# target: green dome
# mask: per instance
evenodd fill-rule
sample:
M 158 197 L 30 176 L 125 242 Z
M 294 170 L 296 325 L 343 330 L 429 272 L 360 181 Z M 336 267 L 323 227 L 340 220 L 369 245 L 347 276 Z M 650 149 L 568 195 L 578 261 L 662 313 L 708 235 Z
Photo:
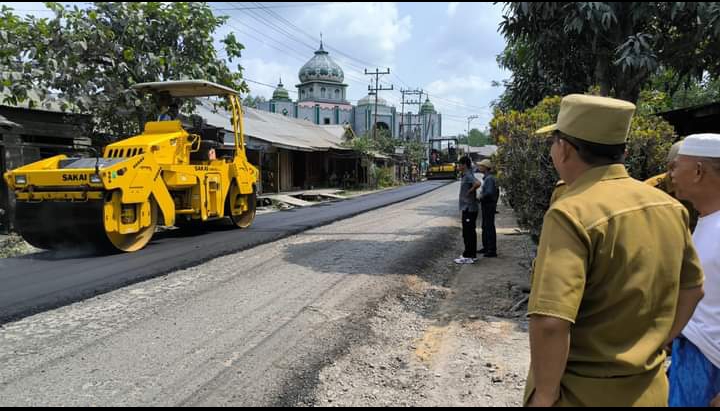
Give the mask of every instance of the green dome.
M 283 86 L 281 79 L 280 80 L 280 81 L 272 96 L 272 100 L 275 101 L 291 101 L 290 96 L 289 98 L 289 93 Z
M 426 100 L 422 105 L 420 109 L 420 113 L 421 115 L 430 114 L 436 114 L 436 112 L 434 108 L 434 105 L 430 102 L 429 98 L 426 98 Z

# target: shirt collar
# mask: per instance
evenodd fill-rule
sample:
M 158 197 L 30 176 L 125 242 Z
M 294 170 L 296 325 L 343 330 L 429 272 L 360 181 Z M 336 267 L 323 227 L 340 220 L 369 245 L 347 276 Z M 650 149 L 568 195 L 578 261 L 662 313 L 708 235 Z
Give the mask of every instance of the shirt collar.
M 630 177 L 624 165 L 622 164 L 612 164 L 612 165 L 596 167 L 590 169 L 583 173 L 569 188 L 570 189 L 585 185 L 591 184 L 602 181 L 622 179 Z

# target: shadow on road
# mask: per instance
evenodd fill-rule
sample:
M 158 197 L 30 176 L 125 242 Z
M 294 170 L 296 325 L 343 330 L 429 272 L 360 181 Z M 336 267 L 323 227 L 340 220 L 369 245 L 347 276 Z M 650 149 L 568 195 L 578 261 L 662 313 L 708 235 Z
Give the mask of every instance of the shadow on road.
M 416 275 L 426 270 L 432 261 L 445 253 L 448 248 L 458 241 L 456 227 L 438 227 L 431 229 L 390 233 L 374 232 L 336 233 L 322 233 L 322 236 L 341 237 L 329 240 L 325 240 L 292 244 L 287 245 L 283 259 L 288 263 L 308 268 L 313 271 L 342 274 L 359 275 Z M 365 236 L 386 236 L 392 236 L 392 240 L 360 239 Z

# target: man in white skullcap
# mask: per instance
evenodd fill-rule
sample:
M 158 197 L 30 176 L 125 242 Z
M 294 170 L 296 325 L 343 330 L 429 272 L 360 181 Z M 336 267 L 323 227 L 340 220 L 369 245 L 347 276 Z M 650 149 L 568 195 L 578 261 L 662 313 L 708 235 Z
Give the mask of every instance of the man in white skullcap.
M 675 165 L 675 161 L 679 153 L 680 148 L 682 145 L 682 141 L 674 143 L 668 153 L 666 163 L 667 171 L 659 175 L 657 175 L 646 180 L 645 183 L 658 189 L 659 189 L 676 198 L 675 190 L 670 177 L 670 173 Z M 695 228 L 697 224 L 698 214 L 690 202 L 686 200 L 681 201 L 689 212 L 690 220 L 689 225 L 692 232 Z
M 698 305 L 691 319 L 683 330 L 681 336 L 674 341 L 670 374 L 670 405 L 693 407 L 720 406 L 720 134 L 700 134 L 689 136 L 685 139 L 670 175 L 678 198 L 690 201 L 698 211 L 700 217 L 693 238 L 705 275 L 705 296 Z

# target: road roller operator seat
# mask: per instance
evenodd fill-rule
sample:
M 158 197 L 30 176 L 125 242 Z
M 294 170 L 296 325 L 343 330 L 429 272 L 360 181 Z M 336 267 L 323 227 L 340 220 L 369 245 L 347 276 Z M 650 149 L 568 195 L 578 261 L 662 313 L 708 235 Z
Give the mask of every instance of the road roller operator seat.
M 214 159 L 227 158 L 233 159 L 235 150 L 228 150 L 224 149 L 225 131 L 219 127 L 209 126 L 201 116 L 194 114 L 190 116 L 191 126 L 187 133 L 200 135 L 200 144 L 198 150 L 190 154 L 190 162 L 210 161 Z

